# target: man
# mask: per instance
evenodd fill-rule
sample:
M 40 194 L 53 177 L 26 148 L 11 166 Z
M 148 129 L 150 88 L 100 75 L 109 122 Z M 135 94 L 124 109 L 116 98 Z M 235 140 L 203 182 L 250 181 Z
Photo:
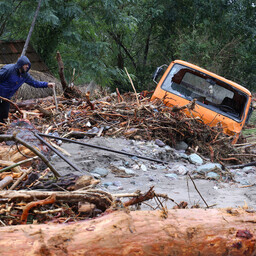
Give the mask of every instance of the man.
M 31 64 L 29 60 L 26 56 L 21 56 L 18 60 L 16 64 L 8 64 L 0 69 L 0 96 L 5 97 L 3 98 L 11 99 L 11 98 L 23 83 L 27 83 L 31 86 L 38 88 L 45 88 L 49 87 L 52 88 L 56 83 L 50 83 L 34 80 L 28 72 L 31 68 Z M 1 99 L 0 100 L 0 122 L 4 123 L 4 119 L 8 118 L 10 103 Z

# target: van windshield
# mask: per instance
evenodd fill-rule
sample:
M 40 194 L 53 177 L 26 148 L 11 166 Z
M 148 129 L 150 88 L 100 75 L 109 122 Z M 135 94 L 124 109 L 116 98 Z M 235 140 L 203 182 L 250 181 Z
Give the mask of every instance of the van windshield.
M 236 120 L 241 120 L 243 115 L 247 100 L 247 98 L 245 94 L 228 84 L 222 81 L 212 77 L 202 72 L 179 64 L 175 64 L 170 71 L 166 78 L 161 87 L 164 91 L 170 92 L 186 99 L 191 100 L 196 99 L 198 104 Z

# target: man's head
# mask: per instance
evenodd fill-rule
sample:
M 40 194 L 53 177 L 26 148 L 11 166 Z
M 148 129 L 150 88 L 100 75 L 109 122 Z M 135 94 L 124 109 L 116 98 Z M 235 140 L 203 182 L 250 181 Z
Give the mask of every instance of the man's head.
M 19 69 L 20 73 L 24 73 L 28 72 L 31 67 L 31 64 L 29 60 L 26 56 L 21 56 L 18 60 L 16 64 L 17 68 Z

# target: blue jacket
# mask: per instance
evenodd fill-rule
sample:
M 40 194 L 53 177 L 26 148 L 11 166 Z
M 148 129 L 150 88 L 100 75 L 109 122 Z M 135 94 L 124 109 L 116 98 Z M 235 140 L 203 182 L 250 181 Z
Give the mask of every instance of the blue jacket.
M 44 88 L 48 87 L 48 83 L 35 80 L 34 80 L 28 72 L 31 67 L 31 64 L 29 60 L 26 56 L 21 56 L 18 60 L 16 64 L 8 64 L 1 68 L 0 71 L 0 96 L 10 99 L 24 82 L 32 86 L 38 88 Z M 19 69 L 25 64 L 29 64 L 29 69 L 24 73 L 20 73 Z

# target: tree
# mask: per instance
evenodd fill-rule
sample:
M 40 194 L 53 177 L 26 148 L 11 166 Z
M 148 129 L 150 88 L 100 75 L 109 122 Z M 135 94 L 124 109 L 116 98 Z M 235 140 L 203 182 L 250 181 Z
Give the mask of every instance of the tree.
M 168 64 L 175 59 L 181 59 L 186 60 L 210 70 L 237 82 L 251 89 L 255 89 L 255 19 L 255 5 L 252 0 L 218 0 L 214 1 L 206 0 L 173 0 L 169 1 L 159 0 L 65 0 L 44 0 L 38 17 L 39 21 L 36 25 L 31 39 L 31 43 L 52 70 L 57 74 L 57 64 L 55 59 L 56 51 L 59 50 L 64 61 L 67 79 L 71 78 L 74 67 L 76 71 L 76 82 L 80 84 L 87 83 L 93 80 L 99 84 L 105 86 L 118 87 L 123 91 L 131 89 L 124 67 L 129 71 L 138 90 L 154 88 L 150 78 L 156 67 L 162 64 Z M 6 21 L 0 21 L 0 27 L 4 27 L 3 39 L 24 39 L 33 18 L 32 8 L 36 8 L 38 1 L 14 1 L 3 0 L 0 5 L 0 15 L 3 14 L 3 8 L 12 14 Z

